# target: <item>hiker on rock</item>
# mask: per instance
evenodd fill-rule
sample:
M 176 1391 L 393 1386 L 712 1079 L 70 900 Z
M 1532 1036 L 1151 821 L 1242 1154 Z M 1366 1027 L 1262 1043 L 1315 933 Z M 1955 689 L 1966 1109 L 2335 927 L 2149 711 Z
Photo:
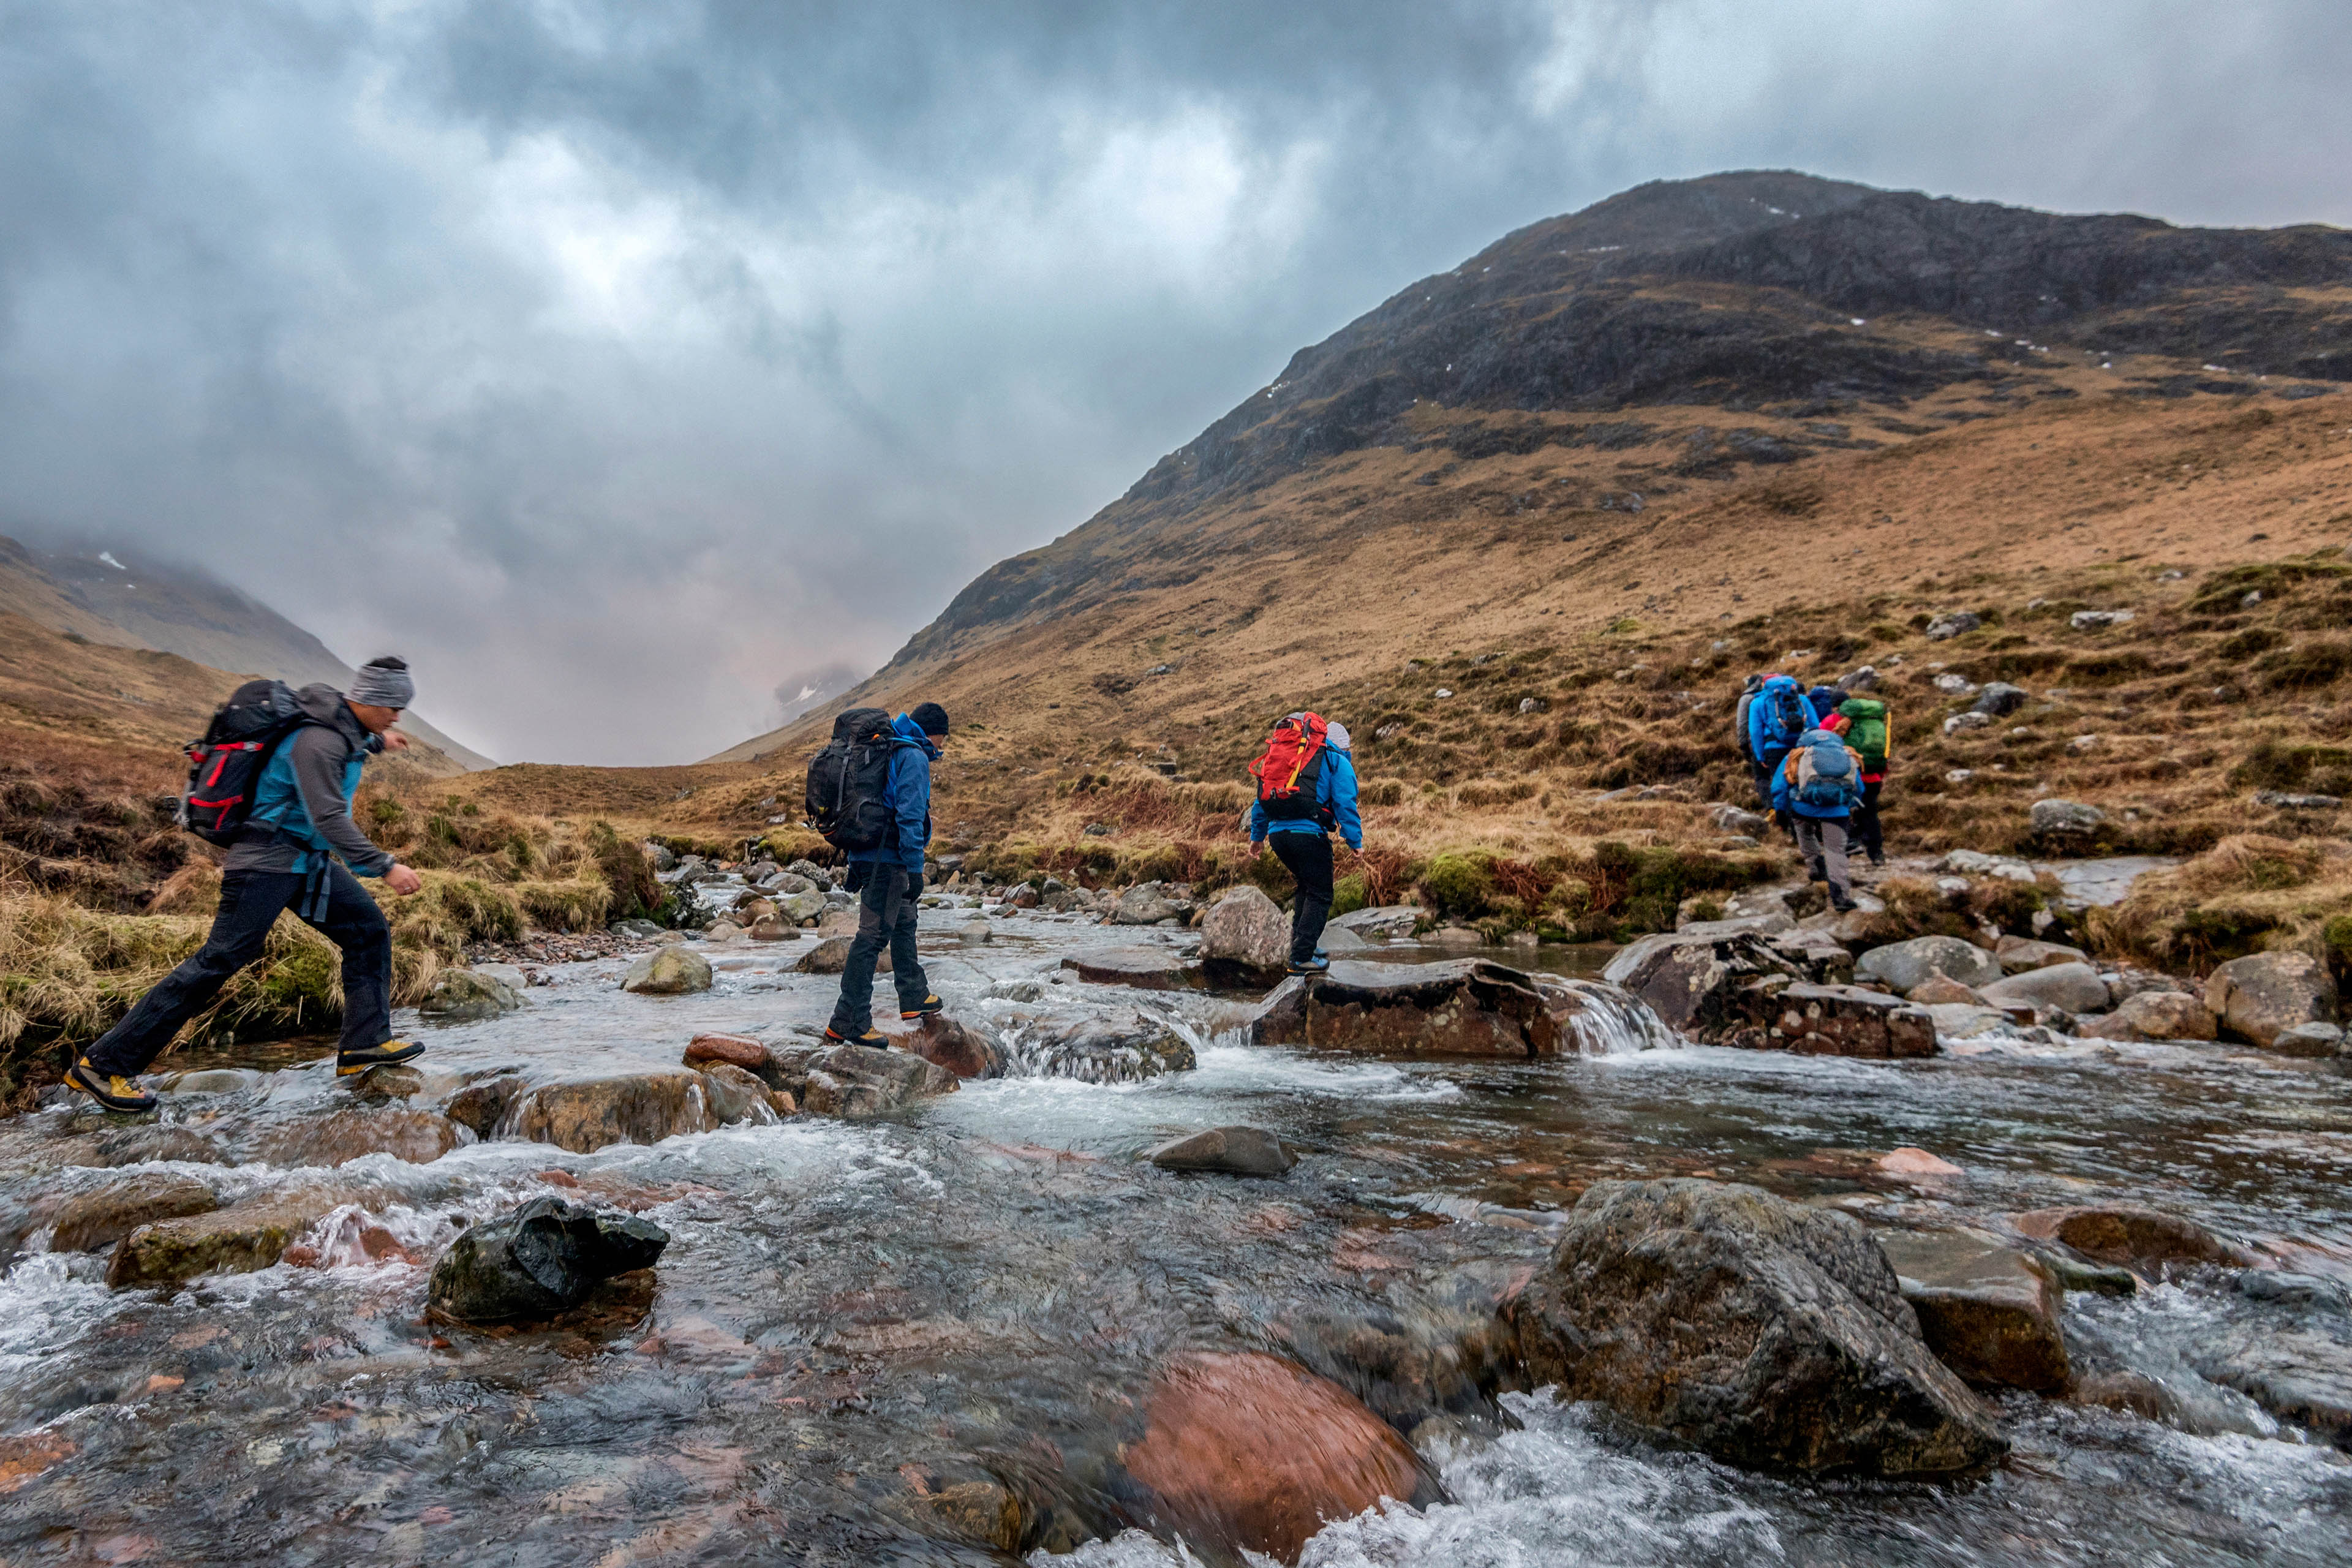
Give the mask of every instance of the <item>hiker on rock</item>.
M 1836 710 L 1845 744 L 1861 757 L 1862 798 L 1852 816 L 1852 836 L 1874 868 L 1885 864 L 1880 801 L 1887 769 L 1891 732 L 1885 701 L 1863 696 L 1848 696 Z
M 1786 833 L 1795 834 L 1794 822 L 1781 803 L 1779 775 L 1791 750 L 1816 721 L 1810 706 L 1793 679 L 1778 673 L 1768 675 L 1748 706 L 1748 750 L 1760 772 L 1759 800 Z
M 877 793 L 880 804 L 863 810 L 853 801 L 846 813 L 856 832 L 856 819 L 871 811 L 872 829 L 850 838 L 848 889 L 861 896 L 859 921 L 843 969 L 841 992 L 824 1037 L 829 1040 L 887 1047 L 890 1038 L 872 1025 L 874 977 L 881 954 L 887 946 L 902 1020 L 914 1021 L 940 1012 L 944 1005 L 929 989 L 917 952 L 917 931 L 930 820 L 931 763 L 940 756 L 950 730 L 948 715 L 939 704 L 926 701 L 866 735 L 843 736 L 845 723 L 856 731 L 863 715 L 880 721 L 884 710 L 853 710 L 836 721 L 835 745 L 849 742 L 853 753 L 887 762 L 862 783 L 849 768 L 849 794 Z M 819 786 L 814 766 L 810 784 L 813 801 Z
M 1258 787 L 1247 821 L 1253 849 L 1270 845 L 1296 882 L 1288 973 L 1302 975 L 1328 969 L 1328 956 L 1318 948 L 1334 895 L 1334 860 L 1328 835 L 1336 828 L 1354 852 L 1363 847 L 1357 784 L 1346 727 L 1301 710 L 1278 721 L 1262 756 L 1249 767 Z
M 1851 893 L 1846 852 L 1852 813 L 1862 798 L 1862 758 L 1832 730 L 1817 728 L 1804 731 L 1775 773 L 1775 809 L 1793 818 L 1799 849 L 1807 860 L 1811 879 L 1828 883 L 1832 908 L 1843 912 L 1855 908 Z
M 394 1038 L 390 1017 L 392 939 L 383 911 L 354 877 L 381 878 L 396 895 L 418 891 L 420 876 L 369 840 L 352 818 L 350 806 L 366 756 L 408 744 L 392 727 L 415 694 L 406 663 L 388 657 L 360 667 L 347 694 L 318 683 L 293 693 L 278 681 L 249 681 L 216 714 L 205 742 L 196 743 L 184 820 L 204 837 L 229 845 L 214 924 L 205 944 L 151 991 L 68 1070 L 66 1082 L 112 1111 L 148 1111 L 158 1102 L 132 1082 L 238 971 L 260 956 L 278 915 L 289 909 L 341 949 L 342 1019 L 336 1069 L 339 1077 L 411 1059 L 425 1047 Z

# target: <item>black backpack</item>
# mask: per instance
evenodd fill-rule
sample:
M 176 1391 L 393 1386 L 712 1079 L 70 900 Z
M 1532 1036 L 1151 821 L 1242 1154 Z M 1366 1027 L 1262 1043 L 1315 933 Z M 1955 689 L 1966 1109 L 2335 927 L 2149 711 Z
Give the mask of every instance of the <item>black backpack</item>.
M 181 826 L 210 843 L 226 847 L 238 842 L 248 819 L 260 777 L 278 747 L 294 731 L 317 721 L 301 710 L 294 690 L 279 680 L 256 679 L 239 686 L 214 715 L 204 737 L 184 747 L 191 764 L 176 818 Z
M 835 719 L 831 742 L 812 760 L 807 772 L 804 804 L 809 823 L 837 848 L 856 853 L 888 847 L 897 838 L 896 811 L 889 798 L 888 773 L 891 758 L 899 742 L 887 710 L 862 707 L 846 710 Z

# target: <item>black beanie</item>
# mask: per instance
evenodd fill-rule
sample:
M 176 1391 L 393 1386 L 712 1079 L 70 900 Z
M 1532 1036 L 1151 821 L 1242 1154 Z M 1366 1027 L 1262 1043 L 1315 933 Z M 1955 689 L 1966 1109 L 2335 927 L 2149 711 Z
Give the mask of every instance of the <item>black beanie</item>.
M 950 721 L 945 710 L 937 703 L 927 701 L 914 708 L 908 715 L 922 732 L 929 736 L 944 737 L 950 733 Z

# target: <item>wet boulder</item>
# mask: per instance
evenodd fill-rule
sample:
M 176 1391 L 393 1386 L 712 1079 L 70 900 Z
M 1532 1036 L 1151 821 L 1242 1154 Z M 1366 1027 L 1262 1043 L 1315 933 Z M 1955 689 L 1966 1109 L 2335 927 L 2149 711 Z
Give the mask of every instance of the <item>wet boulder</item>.
M 1003 1049 L 985 1030 L 940 1015 L 933 1015 L 921 1019 L 915 1029 L 896 1038 L 895 1044 L 963 1079 L 1001 1077 L 1004 1068 Z
M 475 1134 L 447 1116 L 430 1110 L 387 1109 L 344 1110 L 309 1117 L 268 1130 L 255 1142 L 254 1158 L 281 1167 L 320 1166 L 335 1167 L 366 1155 L 383 1153 L 409 1163 L 428 1163 L 477 1139 Z
M 1987 1406 L 1929 1351 L 1885 1254 L 1850 1216 L 1796 1205 L 1744 1184 L 1677 1179 L 1594 1184 L 1576 1205 L 1549 1263 L 1507 1309 L 1531 1382 L 1558 1384 L 1565 1399 L 1597 1399 L 1634 1423 L 1665 1432 L 1727 1463 L 1816 1472 L 1919 1477 L 1971 1469 L 1998 1458 L 2007 1447 Z
M 470 1130 L 478 1138 L 488 1138 L 515 1100 L 528 1086 L 527 1079 L 518 1072 L 509 1070 L 495 1072 L 467 1082 L 441 1103 L 441 1110 L 449 1120 Z
M 2204 983 L 2204 1003 L 2228 1035 L 2262 1047 L 2271 1046 L 2282 1032 L 2303 1023 L 2336 1023 L 2339 997 L 2327 966 L 2309 954 L 2295 950 L 2257 952 L 2217 966 Z
M 722 1124 L 773 1125 L 780 1118 L 770 1098 L 769 1087 L 759 1078 L 742 1068 L 726 1063 L 716 1063 L 703 1069 L 704 1092 L 713 1117 Z
M 425 997 L 418 1005 L 420 1016 L 438 1023 L 459 1023 L 496 1017 L 520 1008 L 525 1001 L 519 990 L 501 978 L 468 969 L 446 969 L 437 973 Z
M 2268 1049 L 2281 1055 L 2314 1058 L 2332 1057 L 2346 1054 L 2346 1031 L 2336 1024 L 2313 1022 L 2296 1025 L 2282 1030 L 2274 1037 Z
M 1007 1056 L 1018 1058 L 1033 1074 L 1102 1084 L 1142 1081 L 1171 1072 L 1192 1070 L 1197 1062 L 1192 1046 L 1161 1021 L 1138 1013 L 1067 1020 L 1042 1015 L 1025 1018 L 1016 1025 L 1005 1045 Z
M 48 1249 L 56 1253 L 100 1251 L 117 1243 L 140 1227 L 157 1222 L 210 1213 L 219 1206 L 216 1197 L 206 1184 L 185 1176 L 168 1175 L 119 1180 L 68 1199 L 54 1214 Z
M 602 1279 L 654 1266 L 669 1240 L 660 1226 L 633 1215 L 579 1207 L 557 1197 L 541 1197 L 461 1233 L 435 1263 L 428 1289 L 428 1307 L 439 1316 L 470 1324 L 539 1321 L 580 1305 Z
M 779 1047 L 772 1053 L 778 1087 L 793 1095 L 800 1108 L 813 1113 L 854 1120 L 898 1113 L 959 1088 L 961 1080 L 953 1072 L 910 1052 L 844 1044 L 826 1047 Z
M 1168 990 L 1190 987 L 1200 978 L 1200 966 L 1164 948 L 1135 947 L 1089 951 L 1063 958 L 1061 967 L 1081 980 L 1091 984 L 1124 985 L 1143 990 Z
M 2125 1267 L 2145 1274 L 2158 1272 L 2166 1264 L 2221 1264 L 2244 1267 L 2258 1261 L 2252 1255 L 2220 1238 L 2201 1226 L 2183 1216 L 2143 1205 L 2118 1204 L 2047 1208 L 2017 1215 L 2012 1220 L 2019 1234 L 2034 1240 L 2057 1242 L 2095 1262 Z
M 1899 994 L 1906 994 L 1936 973 L 1978 990 L 2003 978 L 2003 968 L 1993 953 L 1957 937 L 1932 934 L 1875 948 L 1864 952 L 1855 962 L 1854 977 L 1856 984 L 1876 984 Z
M 209 1272 L 251 1272 L 276 1264 L 288 1247 L 323 1216 L 342 1205 L 339 1196 L 314 1188 L 289 1193 L 269 1194 L 211 1212 L 163 1220 L 136 1228 L 118 1245 L 108 1269 L 107 1282 L 111 1289 L 171 1288 Z
M 826 936 L 793 965 L 798 973 L 819 974 L 839 974 L 845 970 L 853 941 L 852 934 Z M 879 952 L 876 973 L 893 973 L 892 955 L 887 946 Z
M 710 1106 L 702 1074 L 684 1068 L 556 1081 L 528 1088 L 515 1098 L 496 1127 L 496 1138 L 548 1143 L 582 1154 L 615 1143 L 654 1144 L 673 1135 L 708 1131 L 721 1124 Z
M 1141 926 L 1155 925 L 1165 920 L 1181 919 L 1189 916 L 1192 907 L 1190 902 L 1173 898 L 1165 884 L 1159 881 L 1150 881 L 1131 887 L 1119 895 L 1109 918 L 1113 924 Z
M 151 1121 L 75 1137 L 55 1147 L 54 1159 L 61 1165 L 110 1168 L 156 1162 L 227 1163 L 230 1156 L 219 1141 L 184 1126 Z
M 1996 940 L 1994 953 L 2005 973 L 2011 974 L 2063 963 L 2089 963 L 2088 956 L 2081 949 L 2064 944 L 2004 935 Z
M 1306 1542 L 1328 1522 L 1353 1517 L 1390 1498 L 1424 1508 L 1445 1494 L 1409 1445 L 1386 1423 L 1341 1387 L 1275 1356 L 1253 1353 L 1191 1353 L 1158 1380 L 1144 1402 L 1144 1434 L 1122 1451 L 1126 1472 L 1145 1494 L 1133 1509 L 1159 1534 L 1295 1563 Z
M 1875 1059 L 1900 1059 L 1934 1056 L 1937 1050 L 1935 1020 L 1927 1009 L 1906 1000 L 1849 985 L 1790 984 L 1775 992 L 1768 1017 L 1762 1025 L 1731 1031 L 1723 1042 L 1739 1047 Z
M 2076 1032 L 2084 1037 L 2125 1041 L 2211 1041 L 2217 1037 L 2216 1022 L 2200 997 L 2179 992 L 2146 991 L 2128 995 L 2107 1015 L 2080 1021 Z
M 1326 973 L 1286 981 L 1252 1023 L 1253 1043 L 1341 1048 L 1391 1055 L 1523 1058 L 1579 1052 L 1588 999 L 1574 987 L 1482 960 L 1468 959 L 1418 965 L 1336 960 Z
M 2038 1013 L 2053 1009 L 2071 1014 L 2097 1011 L 2107 1007 L 2110 994 L 2096 971 L 2085 963 L 2065 962 L 2015 973 L 1979 989 L 1985 1002 L 2005 1008 L 2019 1004 Z
M 1244 884 L 1226 891 L 1208 911 L 1202 924 L 1201 959 L 1211 978 L 1226 983 L 1270 982 L 1283 973 L 1288 956 L 1291 922 L 1276 903 L 1256 886 Z
M 825 913 L 828 906 L 823 892 L 812 889 L 789 892 L 775 901 L 776 910 L 780 918 L 797 927 L 819 919 Z
M 1382 940 L 1409 937 L 1412 935 L 1425 911 L 1415 907 L 1400 905 L 1366 908 L 1330 920 L 1330 926 L 1349 931 L 1368 940 Z
M 1150 1150 L 1145 1157 L 1159 1168 L 1179 1172 L 1204 1172 L 1257 1177 L 1279 1177 L 1297 1163 L 1297 1156 L 1276 1135 L 1255 1127 L 1235 1125 L 1216 1128 L 1172 1140 Z
M 669 995 L 708 991 L 712 984 L 712 971 L 707 959 L 684 945 L 671 944 L 638 957 L 625 974 L 622 989 L 635 994 Z
M 1885 1231 L 1874 1237 L 1898 1278 L 1902 1295 L 1916 1311 L 1925 1342 L 1941 1361 L 1974 1386 L 2019 1388 L 2049 1394 L 2063 1391 L 2071 1373 L 2059 1318 L 2063 1291 L 2042 1262 L 1980 1232 Z
M 2211 1381 L 2242 1393 L 2271 1414 L 2308 1428 L 2316 1438 L 2352 1452 L 2352 1342 L 2341 1333 L 2314 1328 L 2237 1331 L 2202 1348 L 2196 1363 L 2200 1373 Z

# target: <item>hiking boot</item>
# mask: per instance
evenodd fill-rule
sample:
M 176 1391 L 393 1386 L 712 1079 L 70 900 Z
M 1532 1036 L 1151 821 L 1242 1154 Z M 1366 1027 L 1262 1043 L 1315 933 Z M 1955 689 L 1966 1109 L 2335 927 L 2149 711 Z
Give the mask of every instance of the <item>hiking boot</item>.
M 902 1008 L 899 1015 L 902 1021 L 910 1021 L 940 1014 L 943 1011 L 943 1003 L 935 994 L 925 997 L 923 1001 L 912 1009 Z
M 1883 868 L 1886 863 L 1885 856 L 1881 853 L 1874 853 L 1868 856 L 1868 864 L 1874 868 Z
M 422 1054 L 425 1047 L 421 1044 L 393 1039 L 375 1046 L 352 1050 L 339 1050 L 335 1073 L 339 1077 L 358 1075 L 374 1067 L 404 1063 Z
M 890 1047 L 889 1037 L 880 1030 L 870 1026 L 862 1033 L 856 1036 L 845 1034 L 829 1025 L 824 1032 L 824 1038 L 832 1043 L 851 1044 L 887 1049 Z
M 1330 965 L 1328 958 L 1318 953 L 1315 958 L 1304 963 L 1294 962 L 1286 965 L 1286 973 L 1290 975 L 1307 975 L 1318 974 L 1327 972 Z
M 132 1080 L 119 1075 L 103 1074 L 94 1068 L 86 1058 L 79 1058 L 66 1074 L 65 1081 L 68 1087 L 89 1095 L 108 1110 L 130 1113 L 142 1113 L 154 1110 L 158 1104 L 157 1098 L 139 1089 Z
M 1859 906 L 1851 898 L 1833 898 L 1831 902 L 1831 908 L 1837 912 L 1852 912 Z

